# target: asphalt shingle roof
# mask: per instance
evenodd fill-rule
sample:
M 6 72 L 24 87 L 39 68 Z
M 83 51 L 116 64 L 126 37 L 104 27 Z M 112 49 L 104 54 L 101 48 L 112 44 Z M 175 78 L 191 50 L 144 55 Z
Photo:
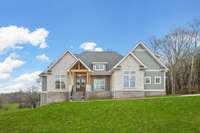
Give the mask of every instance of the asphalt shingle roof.
M 122 55 L 116 52 L 112 51 L 95 52 L 88 51 L 87 52 L 83 52 L 79 54 L 75 54 L 75 56 L 81 59 L 87 66 L 91 68 L 92 66 L 92 62 L 105 62 L 109 63 L 107 65 L 107 70 L 109 70 L 115 66 L 113 65 L 116 65 L 123 57 Z

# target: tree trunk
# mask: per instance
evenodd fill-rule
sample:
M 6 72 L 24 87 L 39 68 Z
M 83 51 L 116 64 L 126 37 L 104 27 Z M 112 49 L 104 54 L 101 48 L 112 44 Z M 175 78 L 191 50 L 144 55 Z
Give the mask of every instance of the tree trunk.
M 171 86 L 172 91 L 171 89 L 172 92 L 172 95 L 175 95 L 176 92 L 175 89 L 174 76 L 174 71 L 173 66 L 170 71 L 170 74 Z
M 194 64 L 194 56 L 192 56 L 191 66 L 189 78 L 188 83 L 188 91 L 190 95 L 192 92 L 192 86 L 193 88 L 192 83 L 193 74 Z

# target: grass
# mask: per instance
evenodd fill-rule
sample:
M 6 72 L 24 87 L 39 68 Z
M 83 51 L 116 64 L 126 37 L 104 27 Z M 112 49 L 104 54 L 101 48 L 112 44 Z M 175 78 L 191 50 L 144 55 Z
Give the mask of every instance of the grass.
M 116 132 L 122 133 L 126 132 L 143 133 L 191 133 L 200 132 L 200 96 L 194 97 L 175 97 L 150 99 L 126 100 L 117 100 L 78 102 L 67 102 L 52 104 L 35 109 L 30 109 L 0 113 L 0 133 L 32 133 L 30 132 L 39 133 L 53 133 L 57 132 L 60 133 L 65 132 L 76 133 L 112 133 L 110 132 L 118 133 Z
M 14 103 L 10 104 L 5 105 L 1 110 L 0 108 L 0 113 L 9 112 L 19 111 L 18 110 L 18 104 Z

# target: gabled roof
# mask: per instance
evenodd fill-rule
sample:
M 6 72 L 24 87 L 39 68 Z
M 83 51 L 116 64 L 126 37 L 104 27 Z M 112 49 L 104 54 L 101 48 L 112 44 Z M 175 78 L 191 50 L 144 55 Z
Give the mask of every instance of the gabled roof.
M 130 55 L 142 66 L 145 68 L 147 68 L 135 55 L 131 52 L 130 52 L 120 60 L 112 69 L 113 70 L 114 69 L 119 65 Z
M 130 55 L 134 58 L 135 58 L 138 63 L 145 68 L 147 68 L 140 59 L 135 56 L 133 52 L 140 44 L 158 63 L 166 69 L 168 70 L 168 68 L 159 60 L 158 59 L 151 51 L 151 50 L 146 47 L 143 42 L 140 42 L 136 44 L 136 45 L 126 56 L 122 56 L 122 55 L 116 52 L 112 51 L 105 51 L 99 52 L 89 51 L 83 52 L 79 54 L 74 54 L 69 51 L 68 50 L 63 53 L 59 58 L 48 67 L 48 70 L 52 69 L 65 55 L 69 53 L 72 56 L 76 59 L 76 61 L 75 63 L 79 61 L 90 71 L 93 71 L 90 68 L 92 67 L 92 63 L 97 62 L 102 62 L 107 64 L 107 70 L 112 70 L 116 67 L 124 60 Z M 73 67 L 73 64 L 72 65 Z
M 147 47 L 146 46 L 143 42 L 140 42 L 136 44 L 136 46 L 130 51 L 132 52 L 139 46 L 143 47 L 150 55 L 151 56 L 155 59 L 155 61 L 167 70 L 169 69 L 159 60 L 151 50 Z
M 72 53 L 68 50 L 66 50 L 56 61 L 51 64 L 50 65 L 48 68 L 48 70 L 52 69 L 64 56 L 68 53 L 72 56 L 77 60 L 79 59 Z
M 81 59 L 77 59 L 68 69 L 68 70 L 72 68 L 77 62 L 79 62 L 87 69 L 89 70 L 87 71 L 92 71 Z
M 89 51 L 85 51 L 87 52 L 83 52 L 80 54 L 75 54 L 75 56 L 85 63 L 90 69 L 92 67 L 92 63 L 96 62 L 100 62 L 108 64 L 107 65 L 107 70 L 109 70 L 123 58 L 124 57 L 120 54 L 116 52 L 110 51 L 95 52 Z
M 89 68 L 91 68 L 93 62 L 106 62 L 107 64 L 107 70 L 110 70 L 114 65 L 120 61 L 123 57 L 122 55 L 116 52 L 110 51 L 97 52 L 93 52 L 89 51 L 83 52 L 80 54 L 74 54 L 67 50 L 68 51 L 66 51 L 54 62 L 48 67 L 48 70 L 51 70 L 65 55 L 69 53 L 72 56 L 76 59 L 76 62 L 75 63 L 79 61 L 90 71 L 93 71 Z M 72 65 L 73 67 L 73 64 Z

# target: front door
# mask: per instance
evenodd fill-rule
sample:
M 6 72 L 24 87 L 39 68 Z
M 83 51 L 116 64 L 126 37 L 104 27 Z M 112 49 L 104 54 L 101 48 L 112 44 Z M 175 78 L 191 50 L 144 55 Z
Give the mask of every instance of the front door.
M 85 91 L 86 85 L 86 75 L 84 74 L 76 74 L 76 91 Z

